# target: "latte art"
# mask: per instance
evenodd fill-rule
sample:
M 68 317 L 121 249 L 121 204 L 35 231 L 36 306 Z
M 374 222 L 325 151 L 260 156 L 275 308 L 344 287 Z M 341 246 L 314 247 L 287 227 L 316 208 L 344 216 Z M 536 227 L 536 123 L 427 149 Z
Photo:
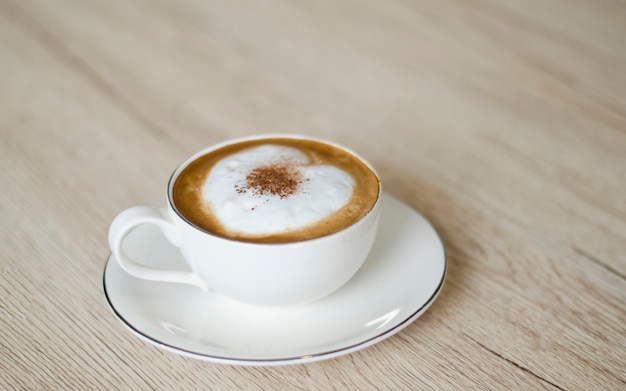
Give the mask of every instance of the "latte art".
M 236 240 L 256 242 L 285 242 L 305 240 L 327 235 L 348 227 L 368 213 L 379 197 L 379 185 L 377 177 L 368 166 L 355 156 L 340 148 L 317 141 L 285 138 L 246 141 L 223 147 L 198 158 L 183 169 L 174 183 L 172 195 L 174 209 L 188 222 L 210 233 Z
M 206 213 L 214 215 L 227 231 L 240 235 L 268 235 L 287 232 L 303 228 L 326 218 L 346 205 L 351 198 L 354 180 L 349 174 L 331 165 L 317 164 L 313 159 L 297 149 L 279 145 L 265 145 L 245 150 L 227 157 L 216 164 L 210 171 L 202 188 L 202 197 L 205 202 Z

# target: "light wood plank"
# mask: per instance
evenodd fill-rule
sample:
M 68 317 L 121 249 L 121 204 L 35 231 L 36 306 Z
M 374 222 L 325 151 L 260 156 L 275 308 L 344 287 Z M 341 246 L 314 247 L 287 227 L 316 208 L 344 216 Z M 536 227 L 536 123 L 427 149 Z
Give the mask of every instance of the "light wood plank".
M 493 0 L 429 2 L 422 1 L 289 3 L 179 1 L 1 1 L 0 6 L 0 208 L 0 238 L 4 255 L 0 260 L 1 383 L 12 389 L 425 389 L 622 389 L 626 383 L 626 140 L 625 9 L 621 2 L 561 1 L 513 3 Z M 189 154 L 216 141 L 246 134 L 279 131 L 302 132 L 341 141 L 367 156 L 381 172 L 386 190 L 419 209 L 433 222 L 447 244 L 449 279 L 438 301 L 422 318 L 389 340 L 342 358 L 301 366 L 269 368 L 240 368 L 200 362 L 165 352 L 136 339 L 115 320 L 101 297 L 101 274 L 107 254 L 106 229 L 117 212 L 133 204 L 164 204 L 164 185 L 175 166 Z

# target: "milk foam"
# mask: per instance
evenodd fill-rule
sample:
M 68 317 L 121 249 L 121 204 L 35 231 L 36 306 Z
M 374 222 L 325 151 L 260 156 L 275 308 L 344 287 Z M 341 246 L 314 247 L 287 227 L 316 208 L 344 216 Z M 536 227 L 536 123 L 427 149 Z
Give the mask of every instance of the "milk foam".
M 252 235 L 276 234 L 305 227 L 320 221 L 338 210 L 347 204 L 353 192 L 354 180 L 349 174 L 334 166 L 323 164 L 317 164 L 306 154 L 295 148 L 279 145 L 261 145 L 228 156 L 215 164 L 209 173 L 202 187 L 202 197 L 211 209 L 210 213 L 214 214 L 227 230 L 237 233 Z M 289 165 L 299 172 L 299 184 L 296 192 L 287 196 L 263 193 L 245 187 L 249 173 L 256 168 L 279 164 L 289 161 Z

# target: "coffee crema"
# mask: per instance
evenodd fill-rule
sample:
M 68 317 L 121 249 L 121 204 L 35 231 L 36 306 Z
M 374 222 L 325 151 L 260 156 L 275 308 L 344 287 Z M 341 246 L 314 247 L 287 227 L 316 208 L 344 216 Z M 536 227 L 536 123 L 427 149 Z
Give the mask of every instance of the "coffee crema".
M 308 240 L 328 235 L 348 227 L 358 221 L 372 209 L 379 197 L 379 181 L 375 173 L 361 160 L 346 150 L 316 140 L 278 137 L 244 141 L 224 146 L 199 157 L 186 166 L 175 179 L 171 190 L 174 210 L 190 223 L 203 231 L 232 240 L 263 243 L 281 243 Z

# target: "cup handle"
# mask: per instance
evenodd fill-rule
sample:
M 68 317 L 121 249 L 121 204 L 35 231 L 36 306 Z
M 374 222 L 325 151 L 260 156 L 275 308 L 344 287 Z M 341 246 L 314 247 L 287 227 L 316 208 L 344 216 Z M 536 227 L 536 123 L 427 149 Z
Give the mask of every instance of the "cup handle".
M 198 287 L 207 292 L 209 288 L 197 273 L 180 270 L 165 270 L 142 265 L 128 257 L 124 251 L 123 244 L 127 235 L 136 227 L 142 224 L 152 224 L 159 228 L 166 238 L 176 247 L 181 247 L 181 233 L 178 227 L 171 221 L 165 208 L 161 208 L 149 206 L 134 206 L 120 213 L 111 224 L 109 231 L 109 244 L 112 252 L 120 266 L 128 273 L 136 277 L 148 280 L 190 284 Z

